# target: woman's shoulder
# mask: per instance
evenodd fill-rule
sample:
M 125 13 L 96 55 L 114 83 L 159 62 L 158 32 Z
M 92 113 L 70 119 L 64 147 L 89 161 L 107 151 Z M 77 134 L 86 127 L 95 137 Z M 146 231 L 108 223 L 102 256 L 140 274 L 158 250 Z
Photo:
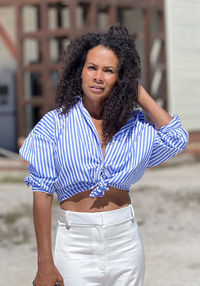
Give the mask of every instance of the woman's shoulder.
M 142 125 L 146 124 L 147 120 L 146 122 L 146 117 L 144 113 L 141 109 L 136 109 L 138 110 L 135 110 L 132 116 L 132 120 L 133 120 L 135 125 L 138 126 L 138 125 Z
M 145 122 L 146 120 L 145 114 L 144 113 L 141 109 L 137 109 L 134 114 L 135 117 L 136 115 L 137 120 L 141 122 Z
M 43 136 L 52 141 L 55 141 L 56 136 L 57 136 L 61 129 L 62 125 L 62 120 L 63 120 L 65 116 L 61 114 L 61 110 L 54 109 L 46 113 L 40 120 L 33 129 L 32 132 L 32 134 Z
M 146 117 L 146 115 L 142 109 L 138 109 L 133 113 L 132 120 L 133 120 L 132 127 L 134 131 L 134 132 L 138 132 L 139 135 L 142 132 L 148 132 L 155 133 L 155 129 L 154 125 L 149 122 Z
M 52 139 L 57 139 L 59 135 L 66 126 L 67 123 L 69 118 L 70 118 L 70 114 L 73 114 L 74 111 L 76 106 L 74 106 L 67 114 L 63 113 L 63 112 L 62 108 L 58 109 L 54 109 L 46 113 L 40 120 L 36 125 L 32 131 L 34 134 L 38 134 L 43 135 Z

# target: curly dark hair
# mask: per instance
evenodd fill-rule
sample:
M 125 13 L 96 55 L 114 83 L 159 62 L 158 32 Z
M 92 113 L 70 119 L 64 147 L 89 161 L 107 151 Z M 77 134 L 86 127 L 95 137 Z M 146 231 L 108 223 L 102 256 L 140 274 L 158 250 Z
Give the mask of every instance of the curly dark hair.
M 81 75 L 83 67 L 85 63 L 88 51 L 98 45 L 102 45 L 112 50 L 117 56 L 119 60 L 119 64 L 118 79 L 112 93 L 104 102 L 102 117 L 103 121 L 102 125 L 103 131 L 103 136 L 104 140 L 112 137 L 127 121 L 133 114 L 137 106 L 138 90 L 138 83 L 141 73 L 141 65 L 140 58 L 136 49 L 134 41 L 128 32 L 125 26 L 121 24 L 116 24 L 109 29 L 107 33 L 87 33 L 80 36 L 75 39 L 66 47 L 62 60 L 62 67 L 59 74 L 58 79 L 56 95 L 56 108 L 61 109 L 63 114 L 68 113 L 73 106 L 78 102 L 78 98 L 83 96 Z

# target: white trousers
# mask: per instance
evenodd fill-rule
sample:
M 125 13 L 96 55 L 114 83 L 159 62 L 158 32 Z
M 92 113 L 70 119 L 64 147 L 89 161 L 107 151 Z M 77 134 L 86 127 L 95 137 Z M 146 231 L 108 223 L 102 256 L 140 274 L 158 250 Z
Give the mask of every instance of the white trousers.
M 57 268 L 63 277 L 65 286 L 78 286 L 82 285 L 87 286 L 142 286 L 144 274 L 144 255 L 143 246 L 137 224 L 134 215 L 132 204 L 126 207 L 111 211 L 88 213 L 75 212 L 60 210 L 60 217 L 58 222 L 58 226 L 56 239 L 54 260 Z

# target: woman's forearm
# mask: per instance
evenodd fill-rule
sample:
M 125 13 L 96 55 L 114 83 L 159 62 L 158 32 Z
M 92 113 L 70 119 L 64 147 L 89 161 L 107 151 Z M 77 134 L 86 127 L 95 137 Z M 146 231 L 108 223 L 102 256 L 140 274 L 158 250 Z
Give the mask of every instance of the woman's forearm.
M 163 126 L 167 125 L 173 118 L 158 104 L 156 102 L 146 91 L 142 86 L 139 86 L 138 89 L 138 102 L 139 104 L 144 110 L 147 114 L 147 115 L 153 123 L 157 129 L 159 129 Z
M 54 264 L 52 252 L 51 239 L 51 208 L 52 204 L 53 196 L 45 193 L 39 192 L 34 192 L 34 196 L 33 211 L 35 230 L 37 243 L 38 257 L 38 270 L 35 278 L 33 282 L 34 286 L 44 286 L 42 285 L 54 286 L 57 282 L 62 286 L 64 286 L 63 279 L 61 275 L 57 269 Z
M 52 196 L 45 193 L 39 192 L 34 192 L 33 213 L 35 229 L 37 243 L 38 255 L 38 266 L 42 263 L 48 262 L 49 263 L 53 262 L 52 250 L 51 243 L 51 214 Z

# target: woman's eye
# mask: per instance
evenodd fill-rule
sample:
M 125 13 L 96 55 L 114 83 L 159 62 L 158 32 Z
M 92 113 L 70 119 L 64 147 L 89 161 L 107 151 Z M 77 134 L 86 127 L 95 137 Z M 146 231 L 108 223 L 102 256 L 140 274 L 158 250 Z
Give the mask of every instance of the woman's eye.
M 93 66 L 88 66 L 88 69 L 95 70 L 95 67 Z
M 108 69 L 107 71 L 106 69 L 106 72 L 111 73 L 113 73 L 113 70 Z

